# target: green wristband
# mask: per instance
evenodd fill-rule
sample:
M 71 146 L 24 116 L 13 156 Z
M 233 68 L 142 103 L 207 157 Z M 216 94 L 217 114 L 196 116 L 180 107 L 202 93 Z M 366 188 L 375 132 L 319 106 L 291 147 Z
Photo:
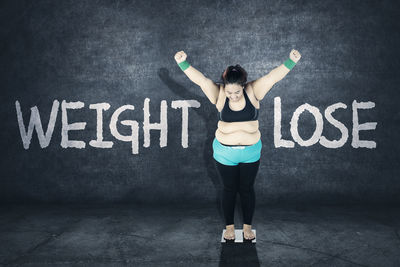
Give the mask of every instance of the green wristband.
M 182 71 L 186 70 L 190 65 L 186 60 L 178 64 Z
M 289 58 L 288 58 L 284 63 L 285 66 L 290 70 L 297 64 Z

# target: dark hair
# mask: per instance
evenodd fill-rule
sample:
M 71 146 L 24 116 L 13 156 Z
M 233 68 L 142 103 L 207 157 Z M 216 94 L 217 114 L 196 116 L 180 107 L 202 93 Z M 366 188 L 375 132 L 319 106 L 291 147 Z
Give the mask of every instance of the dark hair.
M 224 85 L 229 84 L 237 83 L 243 86 L 246 84 L 247 80 L 247 72 L 238 64 L 234 66 L 229 66 L 223 73 L 221 76 L 221 80 L 222 79 Z

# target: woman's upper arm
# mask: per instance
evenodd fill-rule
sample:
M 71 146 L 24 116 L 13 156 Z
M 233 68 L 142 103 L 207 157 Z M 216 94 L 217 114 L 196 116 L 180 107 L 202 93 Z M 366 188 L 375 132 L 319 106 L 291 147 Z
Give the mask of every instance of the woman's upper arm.
M 253 89 L 254 94 L 257 100 L 262 100 L 267 93 L 273 86 L 275 83 L 275 81 L 270 72 L 270 74 L 264 76 L 258 79 L 251 82 L 250 83 Z
M 212 104 L 216 104 L 217 102 L 218 97 L 220 89 L 219 90 L 219 86 L 210 79 L 208 78 L 207 78 L 199 85 L 204 93 L 210 101 Z
M 266 75 L 250 83 L 252 83 L 253 90 L 255 95 L 258 100 L 262 100 L 264 97 L 273 86 L 276 83 L 282 79 L 287 75 L 290 70 L 283 64 L 280 65 L 272 70 Z

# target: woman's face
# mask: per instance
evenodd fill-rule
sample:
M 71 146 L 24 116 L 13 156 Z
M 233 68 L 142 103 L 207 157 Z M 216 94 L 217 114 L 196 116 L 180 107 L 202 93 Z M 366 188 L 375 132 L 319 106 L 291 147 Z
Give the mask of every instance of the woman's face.
M 239 101 L 242 98 L 243 94 L 243 87 L 239 84 L 226 84 L 225 87 L 225 93 L 229 100 L 235 102 Z

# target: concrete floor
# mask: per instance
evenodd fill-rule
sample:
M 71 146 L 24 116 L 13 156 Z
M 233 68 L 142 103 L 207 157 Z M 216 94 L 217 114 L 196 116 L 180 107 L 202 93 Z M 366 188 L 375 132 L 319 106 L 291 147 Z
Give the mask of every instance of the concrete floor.
M 253 227 L 257 232 L 257 243 L 220 243 L 223 224 L 220 211 L 215 207 L 201 208 L 186 206 L 145 207 L 126 205 L 88 206 L 0 206 L 0 266 L 207 266 L 386 266 L 400 266 L 400 213 L 398 207 L 279 207 L 256 206 Z M 235 222 L 236 228 L 240 228 L 240 214 L 236 214 Z

